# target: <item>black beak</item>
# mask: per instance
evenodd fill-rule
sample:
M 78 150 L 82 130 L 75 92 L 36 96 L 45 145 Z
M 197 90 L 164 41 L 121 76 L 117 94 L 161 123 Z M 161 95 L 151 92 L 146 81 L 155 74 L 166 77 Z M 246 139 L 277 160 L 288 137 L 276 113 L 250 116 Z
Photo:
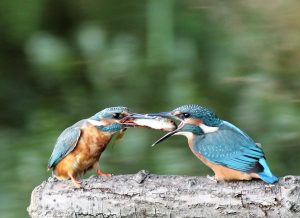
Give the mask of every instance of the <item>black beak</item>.
M 152 147 L 156 145 L 157 144 L 158 144 L 163 141 L 170 137 L 181 130 L 184 126 L 183 122 L 182 124 L 181 122 L 180 125 L 175 130 L 170 132 L 166 134 L 151 145 Z
M 175 116 L 170 112 L 159 112 L 157 113 L 153 113 L 145 114 L 149 116 L 160 117 L 164 117 L 174 119 L 181 121 L 183 120 L 179 118 L 180 117 Z
M 156 113 L 152 113 L 146 114 L 147 116 L 154 117 L 163 117 L 170 118 L 174 118 L 174 116 L 169 112 L 160 112 Z
M 152 146 L 154 146 L 165 140 L 181 130 L 182 129 L 184 125 L 183 126 L 182 120 L 175 116 L 170 113 L 172 112 L 161 112 L 157 113 L 151 113 L 147 115 L 152 116 L 154 116 L 170 118 L 180 120 L 181 122 L 177 128 L 177 129 L 166 134 L 162 137 L 152 144 Z
M 137 119 L 153 119 L 153 116 L 150 116 L 146 114 L 145 116 L 145 114 L 131 113 L 128 117 L 128 118 Z

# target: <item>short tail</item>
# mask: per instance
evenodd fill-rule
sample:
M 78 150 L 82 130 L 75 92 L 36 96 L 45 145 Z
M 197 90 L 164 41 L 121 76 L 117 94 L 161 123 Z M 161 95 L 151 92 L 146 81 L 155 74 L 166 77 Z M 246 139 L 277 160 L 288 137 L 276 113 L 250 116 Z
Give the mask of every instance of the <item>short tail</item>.
M 267 175 L 263 172 L 262 172 L 258 174 L 260 178 L 261 179 L 265 182 L 271 184 L 278 182 L 278 177 L 274 176 L 275 175 L 269 176 Z
M 278 177 L 274 176 L 270 170 L 267 164 L 265 159 L 263 158 L 262 157 L 259 161 L 259 163 L 263 166 L 264 170 L 263 172 L 258 173 L 259 177 L 265 182 L 271 184 L 278 182 Z

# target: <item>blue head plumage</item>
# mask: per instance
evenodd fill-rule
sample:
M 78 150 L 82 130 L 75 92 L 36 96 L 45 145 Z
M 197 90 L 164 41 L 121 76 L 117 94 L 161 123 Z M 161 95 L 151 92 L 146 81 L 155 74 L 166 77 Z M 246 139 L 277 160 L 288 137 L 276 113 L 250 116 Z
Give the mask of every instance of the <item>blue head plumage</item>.
M 178 115 L 180 116 L 178 117 L 183 119 L 189 117 L 199 119 L 206 125 L 211 126 L 218 126 L 221 122 L 221 121 L 217 116 L 215 113 L 204 107 L 197 105 L 193 104 L 189 104 L 187 105 L 181 106 L 173 110 L 172 110 L 171 114 Z
M 92 116 L 90 119 L 96 120 L 109 119 L 118 119 L 122 118 L 124 113 L 129 113 L 129 109 L 127 107 L 121 106 L 117 106 L 115 107 L 111 107 L 104 109 L 101 111 Z

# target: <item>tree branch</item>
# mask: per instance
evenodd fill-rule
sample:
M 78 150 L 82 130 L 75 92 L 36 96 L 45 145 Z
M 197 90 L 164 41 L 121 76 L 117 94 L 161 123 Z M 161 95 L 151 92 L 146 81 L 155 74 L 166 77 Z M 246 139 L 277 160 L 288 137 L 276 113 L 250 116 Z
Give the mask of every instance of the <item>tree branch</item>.
M 279 183 L 272 185 L 268 185 L 261 181 L 221 182 L 217 183 L 204 177 L 168 176 L 150 174 L 145 171 L 141 171 L 133 175 L 122 175 L 110 177 L 93 177 L 83 180 L 83 189 L 74 189 L 70 181 L 58 181 L 54 178 L 50 178 L 34 189 L 32 193 L 30 206 L 28 208 L 29 216 L 36 217 L 300 217 L 300 176 L 287 176 L 280 179 Z

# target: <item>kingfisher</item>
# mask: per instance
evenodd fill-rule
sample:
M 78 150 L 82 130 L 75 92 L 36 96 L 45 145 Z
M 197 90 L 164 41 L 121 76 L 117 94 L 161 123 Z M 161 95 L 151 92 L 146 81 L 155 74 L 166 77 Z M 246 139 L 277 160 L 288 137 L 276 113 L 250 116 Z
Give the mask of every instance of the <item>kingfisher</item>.
M 81 188 L 81 182 L 76 177 L 81 176 L 88 170 L 93 168 L 99 176 L 110 176 L 113 174 L 105 173 L 100 170 L 99 159 L 101 155 L 114 135 L 118 133 L 122 135 L 125 130 L 129 126 L 122 122 L 122 118 L 132 115 L 129 111 L 127 107 L 120 106 L 114 107 L 107 108 L 86 119 L 81 120 L 64 130 L 57 139 L 54 149 L 48 163 L 48 169 L 52 169 L 55 176 L 59 179 L 63 180 L 70 179 L 76 188 Z M 135 117 L 139 117 L 136 114 Z
M 244 180 L 250 180 L 254 178 L 263 180 L 265 182 L 271 184 L 277 182 L 278 178 L 273 175 L 268 165 L 263 151 L 260 145 L 255 143 L 247 134 L 233 124 L 221 119 L 212 111 L 202 106 L 189 104 L 179 107 L 169 112 L 152 113 L 147 116 L 160 116 L 179 120 L 181 122 L 176 129 L 167 133 L 153 144 L 153 146 L 159 143 L 173 135 L 183 135 L 187 138 L 189 147 L 196 157 L 202 161 L 207 166 L 212 169 L 215 174 L 214 179 L 217 181 Z

